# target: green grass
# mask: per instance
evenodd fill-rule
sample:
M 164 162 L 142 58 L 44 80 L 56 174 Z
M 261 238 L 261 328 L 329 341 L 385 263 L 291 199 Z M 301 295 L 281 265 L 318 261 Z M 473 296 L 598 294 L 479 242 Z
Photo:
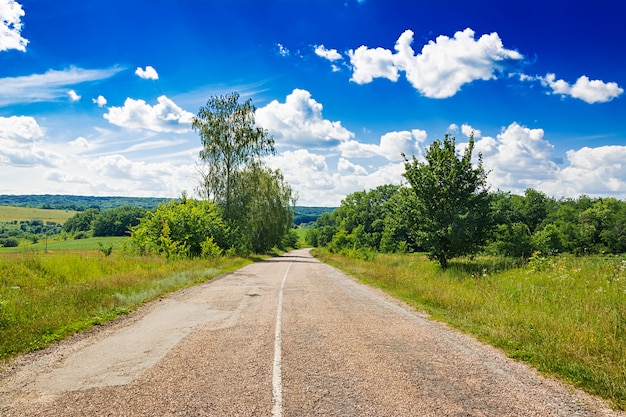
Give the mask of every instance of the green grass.
M 63 240 L 56 236 L 48 239 L 47 244 L 43 238 L 35 244 L 29 244 L 22 243 L 20 246 L 7 248 L 0 247 L 0 255 L 4 253 L 17 253 L 37 251 L 92 251 L 101 249 L 99 243 L 106 247 L 111 246 L 114 251 L 121 249 L 123 244 L 129 237 L 97 237 L 81 239 L 71 239 Z
M 62 224 L 76 213 L 75 211 L 67 210 L 53 210 L 24 207 L 6 206 L 0 206 L 0 221 L 42 220 L 45 222 L 51 221 Z
M 232 258 L 219 258 L 211 260 L 166 260 L 162 258 L 131 256 L 116 252 L 107 257 L 97 251 L 79 252 L 58 251 L 54 252 L 30 252 L 5 254 L 0 256 L 0 362 L 15 355 L 42 348 L 54 341 L 64 338 L 74 333 L 108 321 L 166 293 L 202 282 L 250 263 L 252 259 Z
M 338 267 L 368 284 L 379 288 L 440 320 L 504 350 L 511 357 L 528 362 L 544 373 L 557 376 L 593 394 L 599 395 L 611 401 L 615 408 L 626 409 L 626 259 L 613 257 L 580 257 L 534 258 L 524 267 L 503 259 L 480 258 L 473 261 L 459 260 L 452 261 L 448 270 L 444 271 L 421 255 L 377 255 L 368 261 L 349 258 L 318 251 L 317 256 L 322 260 Z

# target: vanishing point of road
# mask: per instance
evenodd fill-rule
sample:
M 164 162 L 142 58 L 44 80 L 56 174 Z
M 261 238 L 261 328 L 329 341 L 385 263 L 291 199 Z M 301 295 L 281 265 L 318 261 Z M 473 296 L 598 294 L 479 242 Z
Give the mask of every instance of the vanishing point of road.
M 387 296 L 314 259 L 305 248 L 245 267 L 222 277 L 153 302 L 120 320 L 60 343 L 48 349 L 19 358 L 0 375 L 0 416 L 20 416 L 333 416 L 622 416 L 626 413 L 611 411 L 604 403 L 569 386 L 542 376 L 524 364 L 506 358 L 501 352 L 431 320 Z

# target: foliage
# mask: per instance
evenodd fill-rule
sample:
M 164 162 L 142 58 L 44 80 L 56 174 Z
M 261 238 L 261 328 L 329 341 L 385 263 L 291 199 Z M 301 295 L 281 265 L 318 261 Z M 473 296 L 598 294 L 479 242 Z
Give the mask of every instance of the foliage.
M 561 255 L 555 258 L 534 253 L 527 265 L 496 257 L 480 257 L 471 262 L 464 260 L 453 260 L 445 271 L 432 265 L 422 254 L 398 255 L 377 254 L 373 259 L 362 256 L 344 257 L 324 251 L 318 251 L 319 258 L 340 268 L 366 283 L 382 289 L 412 306 L 502 349 L 511 357 L 526 361 L 546 373 L 560 376 L 581 388 L 610 400 L 616 408 L 626 409 L 626 325 L 626 259 L 622 257 L 580 257 Z
M 206 105 L 200 108 L 198 114 L 193 118 L 192 128 L 199 133 L 203 149 L 200 152 L 200 159 L 205 166 L 201 168 L 202 182 L 200 191 L 202 196 L 207 199 L 218 203 L 223 209 L 224 219 L 228 221 L 235 218 L 233 211 L 234 201 L 237 197 L 235 192 L 240 172 L 245 168 L 258 163 L 260 158 L 274 153 L 274 139 L 263 129 L 255 125 L 255 108 L 250 98 L 243 103 L 239 103 L 239 93 L 233 93 L 229 95 L 214 96 L 209 99 Z
M 239 93 L 233 93 L 229 95 L 211 97 L 194 118 L 192 124 L 193 129 L 199 133 L 202 145 L 200 160 L 203 165 L 198 168 L 201 175 L 200 195 L 205 199 L 216 203 L 229 233 L 230 244 L 241 254 L 262 253 L 280 245 L 283 239 L 293 226 L 295 197 L 291 189 L 280 172 L 265 167 L 261 157 L 274 154 L 274 139 L 263 129 L 255 125 L 255 109 L 250 99 L 239 104 Z
M 64 195 L 0 195 L 0 205 L 19 207 L 25 207 L 42 209 L 54 216 L 61 216 L 61 219 L 50 219 L 58 222 L 63 223 L 63 220 L 71 216 L 67 211 L 84 211 L 90 208 L 94 208 L 100 210 L 105 210 L 125 206 L 141 207 L 147 209 L 152 209 L 156 207 L 161 203 L 168 200 L 163 198 L 141 197 L 106 197 L 86 196 Z M 47 217 L 42 215 L 32 216 L 28 215 L 25 219 L 30 219 L 36 217 L 47 220 Z M 16 219 L 14 216 L 10 219 Z
M 99 209 L 92 208 L 82 212 L 77 213 L 66 221 L 63 226 L 63 231 L 68 233 L 72 233 L 90 231 L 92 226 L 92 223 L 99 213 Z
M 225 249 L 229 248 L 228 232 L 220 215 L 217 205 L 212 202 L 189 199 L 184 196 L 181 200 L 162 204 L 153 211 L 148 212 L 140 221 L 138 225 L 131 228 L 131 235 L 128 245 L 128 250 L 142 254 L 155 253 L 168 258 L 189 257 L 198 257 L 209 250 L 208 238 L 220 248 Z
M 478 252 L 483 247 L 490 226 L 489 215 L 489 196 L 486 183 L 486 174 L 482 166 L 482 160 L 480 156 L 477 167 L 472 166 L 472 154 L 474 147 L 474 140 L 472 135 L 463 155 L 457 157 L 455 137 L 445 134 L 443 141 L 436 140 L 426 151 L 425 161 L 420 163 L 414 155 L 412 161 L 405 159 L 405 176 L 416 196 L 414 209 L 420 221 L 416 225 L 415 240 L 429 252 L 429 257 L 439 262 L 440 266 L 445 270 L 449 259 Z
M 142 217 L 145 216 L 147 210 L 140 207 L 125 206 L 102 211 L 92 220 L 91 227 L 94 236 L 124 236 L 129 234 L 130 228 L 137 225 Z

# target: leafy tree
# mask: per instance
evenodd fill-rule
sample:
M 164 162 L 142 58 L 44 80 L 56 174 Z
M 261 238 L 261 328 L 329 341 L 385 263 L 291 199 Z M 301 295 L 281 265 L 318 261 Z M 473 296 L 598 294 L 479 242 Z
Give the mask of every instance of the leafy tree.
M 125 206 L 123 207 L 115 208 L 102 211 L 93 219 L 92 224 L 93 236 L 125 236 L 130 234 L 130 228 L 137 225 L 146 212 L 146 209 L 139 207 Z
M 482 156 L 478 156 L 478 165 L 474 167 L 471 160 L 474 147 L 473 134 L 462 156 L 458 156 L 456 150 L 456 139 L 447 133 L 442 141 L 436 139 L 427 150 L 424 163 L 419 161 L 414 155 L 411 161 L 405 157 L 405 176 L 416 196 L 414 209 L 419 221 L 415 230 L 416 241 L 428 251 L 430 258 L 439 262 L 442 269 L 447 268 L 448 260 L 454 257 L 476 253 L 484 245 L 490 225 L 489 206 L 489 196 L 486 183 L 486 174 L 482 165 Z
M 206 105 L 200 108 L 198 114 L 193 118 L 192 128 L 199 133 L 203 148 L 200 152 L 200 159 L 204 166 L 199 168 L 201 179 L 200 193 L 204 198 L 216 202 L 222 207 L 224 219 L 228 221 L 237 218 L 233 212 L 234 200 L 238 197 L 235 193 L 241 172 L 246 168 L 259 163 L 260 158 L 267 155 L 274 154 L 274 140 L 267 131 L 255 125 L 255 107 L 250 99 L 240 104 L 238 92 L 228 95 L 214 96 L 209 99 Z
M 163 203 L 154 210 L 147 213 L 140 221 L 138 225 L 131 228 L 131 236 L 129 242 L 129 249 L 143 254 L 148 253 L 155 253 L 167 257 L 196 257 L 204 254 L 213 256 L 218 251 L 216 246 L 222 249 L 228 249 L 227 231 L 215 203 L 190 199 L 183 196 L 182 200 Z
M 66 220 L 63 226 L 63 231 L 68 233 L 85 232 L 91 230 L 91 226 L 93 221 L 99 213 L 99 210 L 91 208 L 86 210 L 83 212 L 76 213 L 75 215 L 70 218 Z

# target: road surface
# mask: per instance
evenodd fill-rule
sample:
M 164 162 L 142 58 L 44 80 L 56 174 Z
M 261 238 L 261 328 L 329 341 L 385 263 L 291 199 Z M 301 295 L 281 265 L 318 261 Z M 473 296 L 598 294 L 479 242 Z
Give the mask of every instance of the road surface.
M 602 402 L 568 386 L 543 377 L 524 365 L 506 358 L 499 351 L 439 324 L 311 257 L 308 250 L 299 250 L 243 268 L 207 283 L 175 293 L 113 323 L 17 360 L 0 378 L 0 416 L 442 416 L 625 416 L 606 407 Z

